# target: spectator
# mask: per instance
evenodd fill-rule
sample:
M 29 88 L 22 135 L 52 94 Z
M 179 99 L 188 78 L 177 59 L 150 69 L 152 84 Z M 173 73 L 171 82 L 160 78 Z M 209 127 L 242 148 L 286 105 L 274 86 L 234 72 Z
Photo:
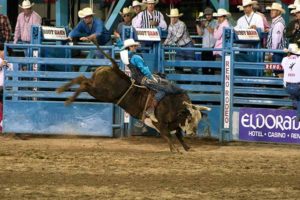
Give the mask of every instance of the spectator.
M 217 21 L 214 19 L 213 18 L 213 9 L 212 9 L 208 7 L 203 11 L 204 18 L 202 21 L 200 18 L 200 23 L 197 23 L 196 26 L 197 34 L 202 36 L 202 47 L 205 48 L 213 48 L 215 44 L 216 41 L 213 35 L 215 29 L 217 25 Z M 202 51 L 201 58 L 201 60 L 209 61 L 213 61 L 216 59 L 215 58 L 212 51 Z M 203 68 L 202 70 L 203 74 L 214 74 L 215 71 L 214 68 Z M 201 17 L 200 15 L 199 18 Z
M 25 0 L 21 3 L 23 4 L 18 6 L 21 8 L 22 8 L 22 12 L 18 15 L 17 21 L 15 29 L 14 38 L 14 43 L 16 43 L 19 41 L 23 42 L 24 43 L 30 43 L 31 39 L 31 29 L 32 25 L 41 25 L 41 22 L 42 20 L 39 14 L 34 11 L 33 11 L 32 7 L 34 6 L 34 3 L 32 3 L 28 0 Z
M 117 27 L 117 32 L 120 34 L 122 34 L 123 26 L 131 26 L 132 20 L 132 14 L 133 14 L 131 9 L 127 7 L 125 7 L 122 12 L 120 12 L 121 17 L 122 15 L 123 21 L 124 22 L 120 22 Z M 126 35 L 126 38 L 129 38 L 130 36 L 131 35 Z
M 101 36 L 103 35 L 104 29 L 104 24 L 102 20 L 93 16 L 96 14 L 93 12 L 91 8 L 87 7 L 78 11 L 78 16 L 82 19 L 73 30 L 69 33 L 69 37 L 72 41 L 73 38 L 78 38 L 82 41 L 86 42 L 90 41 L 97 40 L 99 44 L 104 44 L 105 42 Z
M 297 43 L 299 46 L 300 42 L 300 5 L 298 5 L 295 10 L 292 10 L 291 13 L 294 14 L 295 14 L 295 20 L 294 20 L 289 23 L 287 27 L 286 36 L 289 40 L 289 43 Z
M 298 6 L 296 5 L 300 5 L 300 0 L 295 0 L 294 3 L 289 5 L 288 8 L 290 9 L 294 9 Z
M 288 56 L 283 58 L 281 65 L 282 65 L 284 71 L 284 75 L 283 80 L 285 88 L 287 92 L 290 96 L 293 101 L 293 105 L 297 108 L 297 119 L 299 122 L 300 118 L 300 61 L 299 57 L 300 53 L 298 46 L 296 43 L 293 43 L 289 44 L 288 52 Z
M 135 17 L 133 17 L 132 22 L 132 24 L 136 24 L 137 16 L 140 12 L 141 12 L 146 8 L 145 4 L 141 3 L 140 2 L 135 0 L 135 1 L 132 2 L 132 6 L 130 7 L 134 10 L 135 14 Z
M 221 8 L 217 10 L 217 13 L 213 13 L 213 16 L 218 18 L 217 19 L 218 23 L 215 29 L 214 30 L 214 37 L 216 40 L 216 42 L 214 48 L 222 48 L 223 40 L 223 29 L 230 26 L 228 21 L 227 18 L 227 17 L 231 15 L 231 14 L 224 9 Z M 216 57 L 217 60 L 220 60 L 222 55 L 222 51 L 214 51 L 213 53 Z
M 270 15 L 272 19 L 272 23 L 269 32 L 267 40 L 267 48 L 270 49 L 283 49 L 286 47 L 285 28 L 285 22 L 281 15 L 281 14 L 285 13 L 285 10 L 283 9 L 281 4 L 277 3 L 272 3 L 272 7 L 266 7 L 267 10 L 271 10 Z M 272 62 L 281 62 L 283 57 L 283 54 L 279 53 L 273 53 L 272 58 Z
M 168 17 L 170 17 L 170 24 L 168 28 L 168 34 L 166 40 L 164 41 L 164 45 L 169 46 L 173 46 L 186 48 L 195 46 L 193 44 L 185 23 L 178 19 L 184 14 L 178 12 L 180 11 L 176 8 L 170 10 L 170 15 L 167 14 Z M 194 55 L 194 51 L 182 50 L 176 50 L 175 60 L 194 60 L 195 56 Z M 183 72 L 182 68 L 176 68 L 174 69 L 178 72 Z M 194 73 L 197 73 L 197 69 L 191 71 Z
M 163 30 L 165 30 L 167 29 L 167 25 L 161 12 L 155 10 L 155 4 L 159 3 L 157 2 L 159 1 L 151 0 L 146 0 L 145 3 L 147 7 L 147 9 L 139 13 L 136 20 L 132 25 L 135 28 L 152 28 L 159 27 Z
M 0 43 L 2 43 L 2 44 L 6 42 L 9 42 L 11 38 L 12 30 L 9 19 L 8 17 L 2 14 L 0 14 Z M 2 7 L 1 4 L 0 7 Z
M 263 30 L 264 32 L 264 26 L 263 19 L 259 14 L 255 13 L 253 9 L 253 5 L 257 4 L 257 1 L 247 0 L 243 0 L 242 3 L 243 4 L 238 6 L 239 9 L 244 11 L 245 15 L 239 18 L 237 22 L 236 28 L 243 29 L 255 29 L 260 28 L 262 32 Z M 242 9 L 241 8 L 242 6 Z

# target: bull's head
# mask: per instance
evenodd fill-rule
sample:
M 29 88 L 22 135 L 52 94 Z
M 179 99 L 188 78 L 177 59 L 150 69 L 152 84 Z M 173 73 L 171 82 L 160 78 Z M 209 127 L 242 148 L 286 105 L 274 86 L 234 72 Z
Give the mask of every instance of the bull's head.
M 202 117 L 201 110 L 211 111 L 210 110 L 212 109 L 204 106 L 202 106 L 194 105 L 190 103 L 184 101 L 183 103 L 189 111 L 191 113 L 187 117 L 184 124 L 181 124 L 179 125 L 182 130 L 188 135 L 193 136 L 197 134 L 197 130 L 198 124 Z

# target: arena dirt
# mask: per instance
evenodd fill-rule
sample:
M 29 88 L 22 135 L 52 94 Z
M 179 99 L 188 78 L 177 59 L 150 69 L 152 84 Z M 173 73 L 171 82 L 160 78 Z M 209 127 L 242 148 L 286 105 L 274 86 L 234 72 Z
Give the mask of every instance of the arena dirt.
M 0 138 L 0 199 L 115 199 L 201 199 L 241 199 L 245 200 L 252 199 L 300 199 L 300 146 L 294 145 L 261 144 L 247 143 L 230 143 L 226 145 L 220 145 L 217 141 L 187 140 L 188 144 L 192 146 L 192 152 L 179 154 L 170 153 L 167 145 L 162 138 L 148 137 L 133 137 L 122 139 L 100 138 L 56 137 L 37 137 L 29 136 L 24 140 L 11 136 L 2 136 Z

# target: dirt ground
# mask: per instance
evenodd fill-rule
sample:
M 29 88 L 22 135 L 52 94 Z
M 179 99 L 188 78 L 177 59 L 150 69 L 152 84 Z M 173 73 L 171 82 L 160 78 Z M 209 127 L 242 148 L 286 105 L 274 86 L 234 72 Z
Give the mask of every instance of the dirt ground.
M 292 145 L 261 144 L 249 143 L 232 143 L 221 145 L 215 141 L 208 141 L 187 139 L 187 143 L 192 147 L 192 152 L 170 153 L 167 144 L 160 137 L 133 137 L 120 139 L 104 138 L 57 137 L 27 136 L 26 140 L 13 136 L 6 136 L 0 135 L 0 199 L 115 199 L 231 199 L 241 199 L 245 200 L 252 199 L 300 199 L 300 145 Z

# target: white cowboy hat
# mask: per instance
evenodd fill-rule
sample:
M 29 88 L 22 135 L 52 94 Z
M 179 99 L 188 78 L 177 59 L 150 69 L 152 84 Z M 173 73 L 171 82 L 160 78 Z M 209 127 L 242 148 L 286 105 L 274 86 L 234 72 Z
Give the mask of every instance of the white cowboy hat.
M 300 49 L 299 49 L 297 44 L 295 43 L 290 43 L 288 47 L 289 48 L 284 48 L 283 51 L 286 52 L 292 53 L 295 54 L 300 55 Z
M 132 7 L 124 7 L 122 11 L 121 13 L 120 11 L 120 15 L 124 16 L 124 15 L 128 14 L 132 14 L 133 12 L 131 8 Z
M 213 17 L 229 16 L 231 15 L 229 12 L 222 8 L 221 8 L 219 9 L 218 9 L 216 13 L 213 13 Z
M 259 3 L 257 1 L 247 0 L 243 0 L 242 3 L 242 5 L 239 5 L 236 7 L 240 9 L 240 12 L 242 10 L 241 7 L 245 7 L 249 5 L 253 5 Z
M 95 14 L 90 7 L 85 7 L 87 8 L 83 8 L 83 9 L 78 11 L 78 14 L 79 18 L 83 18 L 87 16 L 94 15 Z
M 19 5 L 20 8 L 25 9 L 31 8 L 34 4 L 34 3 L 31 4 L 29 0 L 24 0 L 22 3 L 22 5 Z
M 146 5 L 145 4 L 135 0 L 132 2 L 132 7 L 131 5 L 132 8 L 136 6 L 140 6 L 143 11 L 146 7 Z
M 295 9 L 297 5 L 300 5 L 300 0 L 295 0 L 294 3 L 289 5 L 288 8 L 293 9 Z
M 139 42 L 135 42 L 134 40 L 130 38 L 131 39 L 126 39 L 124 42 L 124 44 L 122 48 L 120 49 L 123 50 L 131 46 L 138 45 L 139 47 L 140 43 Z
M 158 0 L 143 0 L 143 3 L 146 4 L 156 4 L 160 1 Z
M 170 10 L 170 15 L 166 14 L 168 17 L 180 17 L 184 14 L 183 13 L 179 13 L 179 10 L 176 8 Z
M 300 5 L 298 5 L 294 8 L 296 9 L 291 10 L 291 12 L 289 13 L 294 14 L 300 12 Z
M 204 13 L 203 12 L 199 12 L 198 18 L 200 18 L 204 16 Z
M 277 2 L 271 4 L 273 5 L 271 7 L 269 6 L 266 7 L 266 10 L 277 10 L 281 12 L 281 13 L 285 13 L 285 10 L 283 9 L 281 4 L 279 3 L 275 3 Z

